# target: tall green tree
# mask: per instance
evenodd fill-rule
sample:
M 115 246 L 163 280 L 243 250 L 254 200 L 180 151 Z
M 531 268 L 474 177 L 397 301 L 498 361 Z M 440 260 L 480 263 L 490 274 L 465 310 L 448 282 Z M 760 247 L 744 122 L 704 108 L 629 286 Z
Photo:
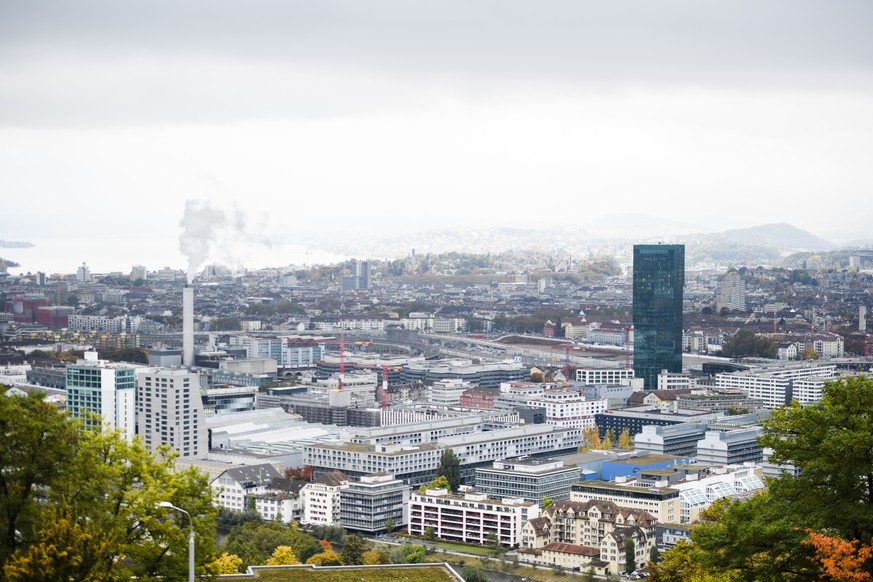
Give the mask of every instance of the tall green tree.
M 363 555 L 366 550 L 366 546 L 364 540 L 360 537 L 356 535 L 347 535 L 344 540 L 342 551 L 340 555 L 342 561 L 344 565 L 359 565 L 363 563 Z
M 69 467 L 75 453 L 78 433 L 73 425 L 53 406 L 34 394 L 22 398 L 5 396 L 5 390 L 0 396 L 0 455 L 0 564 L 4 563 L 20 547 L 26 547 L 35 542 L 35 533 L 39 519 L 39 506 L 35 499 L 37 491 L 42 491 L 53 485 Z
M 436 473 L 437 477 L 444 476 L 447 480 L 452 492 L 456 492 L 461 483 L 460 461 L 451 448 L 447 448 L 442 452 Z
M 636 549 L 634 540 L 628 537 L 625 542 L 625 572 L 629 574 L 636 570 Z

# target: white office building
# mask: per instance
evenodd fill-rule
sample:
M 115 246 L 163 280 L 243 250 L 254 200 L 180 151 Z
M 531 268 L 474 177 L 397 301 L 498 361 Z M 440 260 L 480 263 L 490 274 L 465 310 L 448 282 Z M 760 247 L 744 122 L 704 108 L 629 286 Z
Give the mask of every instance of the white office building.
M 631 368 L 581 368 L 576 370 L 576 381 L 588 385 L 601 385 L 605 384 L 612 385 L 617 385 L 626 384 L 630 379 L 634 378 L 634 370 Z

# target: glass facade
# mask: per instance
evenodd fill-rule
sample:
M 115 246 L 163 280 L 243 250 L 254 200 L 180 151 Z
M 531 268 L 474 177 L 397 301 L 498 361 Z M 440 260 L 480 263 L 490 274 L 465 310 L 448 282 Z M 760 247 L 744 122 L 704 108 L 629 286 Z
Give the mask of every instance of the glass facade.
M 644 379 L 644 389 L 657 389 L 657 376 L 660 371 L 682 372 L 683 291 L 685 270 L 684 263 L 684 245 L 635 245 L 633 251 L 633 314 L 634 336 L 634 367 L 635 375 Z

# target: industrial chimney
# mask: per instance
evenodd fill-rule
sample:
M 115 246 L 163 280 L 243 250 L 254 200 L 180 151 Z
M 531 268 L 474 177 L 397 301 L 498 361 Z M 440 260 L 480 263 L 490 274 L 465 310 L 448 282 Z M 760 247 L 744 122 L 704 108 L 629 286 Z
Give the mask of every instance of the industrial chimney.
M 193 314 L 193 289 L 190 285 L 186 285 L 183 289 L 183 333 L 182 344 L 183 354 L 183 365 L 186 367 L 192 367 L 194 359 L 194 337 Z

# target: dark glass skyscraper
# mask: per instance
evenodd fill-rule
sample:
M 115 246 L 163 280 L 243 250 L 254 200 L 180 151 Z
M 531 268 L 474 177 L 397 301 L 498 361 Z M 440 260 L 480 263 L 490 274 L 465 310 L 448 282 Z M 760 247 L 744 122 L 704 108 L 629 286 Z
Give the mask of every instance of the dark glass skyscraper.
M 662 369 L 673 372 L 682 372 L 682 352 L 684 265 L 684 245 L 659 245 L 635 245 L 633 251 L 633 314 L 634 336 L 634 370 L 636 376 L 644 378 L 644 389 L 656 389 L 658 375 Z

